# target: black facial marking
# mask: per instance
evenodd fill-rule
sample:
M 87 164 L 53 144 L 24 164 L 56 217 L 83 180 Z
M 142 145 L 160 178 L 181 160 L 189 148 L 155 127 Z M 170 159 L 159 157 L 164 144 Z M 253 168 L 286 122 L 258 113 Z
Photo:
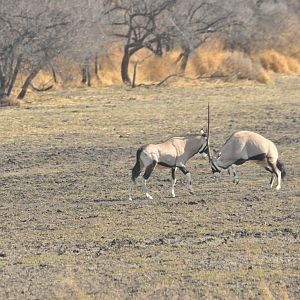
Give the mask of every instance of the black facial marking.
M 217 167 L 213 161 L 211 163 L 211 168 L 213 173 L 219 173 L 222 171 L 218 168 Z
M 221 171 L 213 167 L 211 167 L 213 175 L 215 173 L 221 173 Z
M 208 152 L 208 146 L 206 142 L 205 148 L 204 146 L 203 150 L 200 151 L 199 149 L 199 152 L 200 154 L 205 153 L 207 154 Z M 201 147 L 200 150 L 202 147 L 201 145 Z

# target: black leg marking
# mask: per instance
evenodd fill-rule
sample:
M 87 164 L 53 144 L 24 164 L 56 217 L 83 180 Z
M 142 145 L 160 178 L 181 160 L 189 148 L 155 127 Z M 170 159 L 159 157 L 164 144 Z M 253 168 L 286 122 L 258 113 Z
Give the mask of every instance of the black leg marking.
M 271 173 L 273 174 L 273 172 L 271 168 L 269 167 L 265 167 L 265 171 L 266 170 Z
M 275 173 L 275 174 L 278 178 L 278 173 L 276 169 L 277 169 L 276 166 L 268 161 L 268 163 L 270 167 L 271 168 L 273 173 Z
M 157 164 L 156 160 L 155 162 L 154 160 L 149 166 L 147 166 L 144 174 L 143 177 L 145 180 L 149 180 L 148 179 L 153 171 Z
M 172 179 L 175 180 L 176 178 L 176 168 L 172 168 L 171 171 L 172 169 Z
M 185 175 L 190 172 L 185 168 L 186 167 L 181 166 L 179 167 L 178 167 L 183 174 Z

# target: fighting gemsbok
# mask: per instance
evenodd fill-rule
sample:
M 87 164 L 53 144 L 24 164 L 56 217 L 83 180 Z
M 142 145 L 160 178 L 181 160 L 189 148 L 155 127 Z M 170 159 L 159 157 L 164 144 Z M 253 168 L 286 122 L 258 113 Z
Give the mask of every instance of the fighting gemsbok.
M 252 161 L 261 165 L 272 174 L 270 186 L 272 188 L 276 175 L 277 181 L 276 191 L 281 188 L 281 179 L 285 177 L 286 174 L 284 166 L 278 159 L 278 152 L 275 144 L 271 141 L 256 133 L 249 131 L 239 131 L 230 136 L 221 149 L 216 159 L 212 158 L 209 149 L 208 150 L 209 159 L 212 171 L 215 177 L 219 177 L 222 169 L 227 169 L 235 184 L 239 182 L 239 178 L 236 172 L 236 166 L 244 163 L 248 161 Z M 209 124 L 208 126 L 208 148 L 209 148 Z M 208 114 L 208 124 L 210 119 Z
M 191 135 L 184 137 L 173 137 L 162 143 L 158 144 L 148 144 L 138 149 L 136 155 L 136 162 L 132 170 L 131 184 L 129 188 L 129 199 L 132 200 L 131 195 L 133 184 L 135 183 L 136 179 L 145 167 L 145 171 L 142 178 L 143 189 L 148 199 L 153 199 L 149 193 L 146 184 L 146 182 L 157 165 L 164 167 L 171 168 L 172 176 L 172 196 L 175 197 L 175 193 L 174 189 L 176 181 L 175 175 L 177 168 L 186 175 L 188 188 L 190 193 L 193 194 L 193 190 L 190 172 L 186 169 L 185 165 L 189 159 L 198 153 L 206 155 L 208 149 L 207 140 L 207 135 L 202 128 L 199 135 Z

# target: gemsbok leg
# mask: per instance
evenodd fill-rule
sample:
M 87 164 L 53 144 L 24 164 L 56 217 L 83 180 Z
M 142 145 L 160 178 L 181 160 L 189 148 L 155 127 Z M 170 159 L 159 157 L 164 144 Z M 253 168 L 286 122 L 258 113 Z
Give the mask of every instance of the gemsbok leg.
M 277 183 L 276 190 L 279 190 L 281 187 L 281 172 L 278 168 L 276 162 L 272 161 L 269 159 L 267 159 L 268 164 L 272 170 L 272 177 L 270 183 L 270 185 L 271 189 L 275 180 L 275 178 L 274 174 L 276 175 L 277 179 Z
M 175 190 L 174 190 L 176 182 L 176 173 L 177 167 L 171 169 L 172 173 L 172 197 L 175 197 Z
M 188 191 L 189 189 L 190 194 L 194 194 L 194 191 L 192 185 L 191 174 L 182 163 L 179 167 L 178 165 L 178 167 L 186 177 L 187 181 Z
M 157 165 L 157 161 L 153 161 L 150 165 L 147 166 L 144 175 L 143 174 L 142 179 L 143 189 L 146 195 L 146 197 L 150 199 L 151 200 L 153 200 L 153 198 L 149 193 L 148 189 L 146 185 L 146 183 L 153 171 Z
M 231 178 L 232 178 L 234 183 L 238 184 L 239 182 L 239 178 L 236 171 L 236 165 L 232 164 L 234 165 L 232 165 L 228 168 L 228 172 Z

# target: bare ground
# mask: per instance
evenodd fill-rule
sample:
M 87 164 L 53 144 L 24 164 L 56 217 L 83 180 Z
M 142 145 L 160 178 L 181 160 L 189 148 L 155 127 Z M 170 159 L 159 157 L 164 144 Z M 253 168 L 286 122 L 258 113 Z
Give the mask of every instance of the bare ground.
M 274 85 L 261 85 L 248 82 L 234 83 L 204 83 L 199 87 L 165 88 L 140 88 L 133 90 L 124 88 L 80 89 L 32 95 L 20 108 L 0 109 L 0 228 L 0 299 L 300 299 L 299 223 L 300 169 L 299 137 L 300 121 L 300 77 L 278 77 Z M 288 176 L 280 192 L 262 187 L 269 182 L 269 174 L 255 165 L 246 164 L 239 168 L 240 184 L 235 186 L 226 174 L 218 181 L 213 180 L 207 161 L 194 157 L 187 165 L 193 176 L 195 195 L 189 195 L 182 175 L 178 174 L 175 199 L 170 198 L 170 170 L 156 170 L 149 183 L 154 200 L 145 199 L 139 182 L 134 191 L 132 203 L 127 200 L 127 190 L 136 149 L 143 144 L 162 141 L 171 136 L 197 132 L 206 125 L 206 105 L 209 100 L 212 110 L 212 144 L 217 150 L 231 133 L 238 130 L 254 130 L 274 141 L 278 147 L 281 159 L 286 165 Z

